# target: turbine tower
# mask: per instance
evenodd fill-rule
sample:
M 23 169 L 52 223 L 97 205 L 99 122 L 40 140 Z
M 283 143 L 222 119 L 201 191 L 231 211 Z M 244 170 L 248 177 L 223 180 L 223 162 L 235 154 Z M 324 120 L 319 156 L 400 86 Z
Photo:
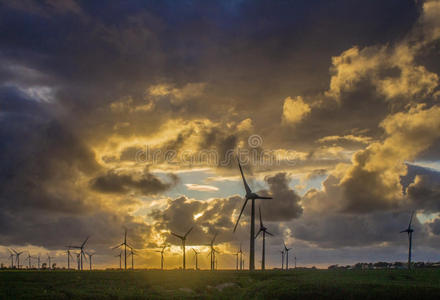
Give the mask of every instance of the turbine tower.
M 51 257 L 48 252 L 48 256 L 46 257 L 48 257 L 49 269 L 52 269 L 51 259 L 55 258 L 56 257 Z
M 158 250 L 154 251 L 157 252 L 161 253 L 161 270 L 163 270 L 164 266 L 164 251 L 167 246 L 168 245 L 164 245 L 162 249 L 163 250 Z
M 120 270 L 122 270 L 122 249 L 118 255 L 115 255 L 115 257 L 119 257 L 120 259 Z
M 266 234 L 273 236 L 273 234 L 267 231 L 267 229 L 263 224 L 261 212 L 261 206 L 259 206 L 260 227 L 260 229 L 255 237 L 256 239 L 261 232 L 262 232 L 262 238 L 263 236 L 262 245 L 262 254 L 261 269 L 264 270 L 265 270 L 265 238 Z
M 88 254 L 89 260 L 89 269 L 91 272 L 92 268 L 92 256 L 96 253 L 92 253 L 86 252 L 87 256 Z
M 70 250 L 70 246 L 66 246 L 67 250 L 67 252 L 66 250 L 68 261 L 67 268 L 69 271 L 70 267 L 70 259 L 71 257 L 73 261 L 74 260 L 72 255 L 71 254 Z
M 400 233 L 402 233 L 406 232 L 408 235 L 409 242 L 408 257 L 408 268 L 410 271 L 411 267 L 411 260 L 412 242 L 412 235 L 414 231 L 411 226 L 412 225 L 412 221 L 414 213 L 413 211 L 410 218 L 409 224 L 407 229 L 401 231 Z
M 284 249 L 280 251 L 282 259 L 282 265 L 281 270 L 284 270 L 284 256 L 285 254 Z
M 28 256 L 26 257 L 25 261 L 28 260 L 28 268 L 31 269 L 31 259 L 34 258 L 34 257 L 30 255 L 30 252 L 28 252 Z
M 130 248 L 130 251 L 129 256 L 131 256 L 131 260 L 132 270 L 134 270 L 134 255 L 136 254 L 133 249 L 134 248 Z
M 200 254 L 200 252 L 198 252 L 193 248 L 191 249 L 194 251 L 195 257 L 195 270 L 198 270 L 198 254 Z
M 11 264 L 11 270 L 14 266 L 14 259 L 13 261 L 14 257 L 14 253 L 9 249 L 7 250 L 10 252 Z
M 80 250 L 80 269 L 83 270 L 83 256 L 85 260 L 86 258 L 84 250 L 85 246 L 87 242 L 90 237 L 89 235 L 85 240 L 81 245 L 82 246 L 69 246 L 69 248 L 78 249 Z
M 286 255 L 286 270 L 289 270 L 288 263 L 288 251 L 292 249 L 293 248 L 287 248 L 284 242 L 283 241 L 284 246 L 284 250 Z
M 14 251 L 16 258 L 16 264 L 18 269 L 20 269 L 20 255 L 24 253 L 24 251 L 18 252 L 14 249 L 11 249 Z
M 243 256 L 242 247 L 242 243 L 240 243 L 239 253 L 240 255 L 240 270 L 243 270 L 243 265 L 244 265 L 243 261 L 243 257 L 241 256 Z
M 239 269 L 238 266 L 239 265 L 238 260 L 239 262 L 239 256 L 240 252 L 236 252 L 238 253 L 233 253 L 234 256 L 236 256 L 236 271 L 240 270 Z
M 127 230 L 128 229 L 124 228 L 124 241 L 120 244 L 112 248 L 112 249 L 116 249 L 121 247 L 124 246 L 124 259 L 125 271 L 127 268 L 127 247 L 132 248 L 128 243 L 127 245 Z
M 205 245 L 210 247 L 210 266 L 211 270 L 214 270 L 215 257 L 215 253 L 214 244 L 217 234 L 218 233 L 216 233 L 209 244 Z
M 245 179 L 242 169 L 241 165 L 238 159 L 237 159 L 244 186 L 246 191 L 245 200 L 235 226 L 233 232 L 235 232 L 242 214 L 247 204 L 248 200 L 251 200 L 251 224 L 250 233 L 249 266 L 249 270 L 253 271 L 255 268 L 254 255 L 255 257 L 255 199 L 273 199 L 270 197 L 266 197 L 260 196 L 252 192 Z
M 171 232 L 171 234 L 179 238 L 182 242 L 183 260 L 183 270 L 187 269 L 186 268 L 185 251 L 185 247 L 186 239 L 189 233 L 192 231 L 193 227 L 192 227 L 182 236 L 175 233 Z

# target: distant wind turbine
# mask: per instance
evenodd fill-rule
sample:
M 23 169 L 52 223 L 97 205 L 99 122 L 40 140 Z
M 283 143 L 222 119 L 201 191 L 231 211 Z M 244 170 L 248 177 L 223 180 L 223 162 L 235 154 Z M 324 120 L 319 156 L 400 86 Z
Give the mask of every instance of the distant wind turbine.
M 194 251 L 195 257 L 195 270 L 198 270 L 198 254 L 200 254 L 200 252 L 198 252 L 193 248 L 191 249 Z
M 9 249 L 7 250 L 10 252 L 11 264 L 11 269 L 14 268 L 14 253 Z
M 239 267 L 239 257 L 240 253 L 238 251 L 237 253 L 233 253 L 234 256 L 236 256 L 236 271 L 240 270 L 239 269 L 238 265 Z
M 124 259 L 125 271 L 127 268 L 127 247 L 132 248 L 128 243 L 127 245 L 127 230 L 128 229 L 124 228 L 124 239 L 122 243 L 112 248 L 115 249 L 119 248 L 123 246 L 124 246 Z
M 266 197 L 260 196 L 252 192 L 245 179 L 242 169 L 241 165 L 238 159 L 237 159 L 244 186 L 246 191 L 245 200 L 233 231 L 235 232 L 242 214 L 247 204 L 248 200 L 251 200 L 251 224 L 250 233 L 249 266 L 249 270 L 253 271 L 255 268 L 254 255 L 255 257 L 255 199 L 272 199 L 272 197 Z
M 161 253 L 161 270 L 163 270 L 164 266 L 164 252 L 167 246 L 168 245 L 164 245 L 162 249 L 161 250 L 157 250 L 154 252 L 158 252 Z
M 414 212 L 412 212 L 410 219 L 410 221 L 407 229 L 401 231 L 400 233 L 402 233 L 406 232 L 408 235 L 409 242 L 408 257 L 408 269 L 411 269 L 411 260 L 412 242 L 412 235 L 414 231 L 412 227 L 411 228 L 412 223 L 412 219 L 413 219 Z
M 67 252 L 66 250 L 68 261 L 67 268 L 69 271 L 70 267 L 70 259 L 71 257 L 73 261 L 74 260 L 71 254 L 70 250 L 70 246 L 66 246 L 67 250 Z
M 175 233 L 171 232 L 171 234 L 179 238 L 182 242 L 183 260 L 183 270 L 187 269 L 186 268 L 185 251 L 186 237 L 187 239 L 188 234 L 192 231 L 193 227 L 192 227 L 182 236 Z
M 92 270 L 92 256 L 96 253 L 92 253 L 86 252 L 87 256 L 88 254 L 89 260 L 89 270 Z
M 243 256 L 242 245 L 242 243 L 240 243 L 239 253 L 240 255 L 240 270 L 243 270 L 243 266 L 244 264 L 242 256 Z
M 215 254 L 214 243 L 217 236 L 217 232 L 213 237 L 210 243 L 206 245 L 210 247 L 210 266 L 211 270 L 214 270 L 215 266 L 214 267 L 215 259 Z
M 281 269 L 284 270 L 284 256 L 285 254 L 284 249 L 280 251 L 282 259 L 282 265 Z
M 87 242 L 90 237 L 89 235 L 80 246 L 69 246 L 69 248 L 78 249 L 80 250 L 80 269 L 83 270 L 83 258 L 86 259 L 85 253 L 84 250 L 85 246 Z
M 130 248 L 129 256 L 131 256 L 131 269 L 134 270 L 134 256 L 136 253 L 133 248 Z
M 120 268 L 118 269 L 122 270 L 122 249 L 119 254 L 114 257 L 119 257 L 120 259 Z
M 47 258 L 48 256 L 49 269 L 52 269 L 51 259 L 55 258 L 56 257 L 51 257 L 48 252 Z
M 273 236 L 273 234 L 267 231 L 267 229 L 263 224 L 261 212 L 261 206 L 259 206 L 260 227 L 260 229 L 255 237 L 256 239 L 261 232 L 262 232 L 262 238 L 263 236 L 262 243 L 262 254 L 261 269 L 264 270 L 265 270 L 265 238 L 266 234 Z
M 286 270 L 289 270 L 288 263 L 288 251 L 292 249 L 293 248 L 287 248 L 284 242 L 283 241 L 284 246 L 284 250 L 286 255 Z
M 14 249 L 11 249 L 14 251 L 16 258 L 16 264 L 18 269 L 20 269 L 20 255 L 24 253 L 24 251 L 18 252 Z

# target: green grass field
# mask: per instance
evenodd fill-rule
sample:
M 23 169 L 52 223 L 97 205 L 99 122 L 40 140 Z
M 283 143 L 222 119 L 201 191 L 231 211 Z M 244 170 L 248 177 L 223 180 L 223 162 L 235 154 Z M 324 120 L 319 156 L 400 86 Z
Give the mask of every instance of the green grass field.
M 228 299 L 380 299 L 440 299 L 440 269 L 420 269 L 411 271 L 401 270 L 304 270 L 253 272 L 215 271 L 184 271 L 86 271 L 82 272 L 70 271 L 0 271 L 0 299 L 158 299 L 205 298 Z

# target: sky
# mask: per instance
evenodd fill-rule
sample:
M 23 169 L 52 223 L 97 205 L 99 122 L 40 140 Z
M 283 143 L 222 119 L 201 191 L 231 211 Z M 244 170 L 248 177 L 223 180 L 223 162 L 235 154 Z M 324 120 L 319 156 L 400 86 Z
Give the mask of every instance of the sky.
M 290 263 L 296 255 L 298 267 L 383 261 L 406 261 L 409 238 L 398 232 L 407 228 L 410 216 L 414 210 L 413 260 L 418 261 L 440 261 L 440 14 L 440 0 L 361 0 L 265 1 L 237 0 L 213 1 L 131 1 L 20 0 L 0 2 L 0 208 L 0 263 L 9 264 L 9 247 L 46 258 L 48 253 L 60 267 L 67 265 L 66 246 L 80 244 L 89 235 L 87 250 L 96 253 L 94 263 L 97 268 L 119 267 L 119 250 L 111 248 L 122 243 L 124 228 L 128 229 L 128 241 L 136 250 L 135 267 L 159 268 L 161 255 L 155 251 L 166 245 L 165 268 L 178 268 L 181 264 L 180 241 L 170 233 L 182 234 L 193 227 L 187 241 L 187 266 L 194 267 L 193 248 L 200 250 L 199 267 L 209 269 L 208 242 L 217 233 L 218 268 L 235 268 L 235 255 L 241 243 L 248 264 L 250 206 L 246 208 L 235 234 L 233 229 L 244 200 L 244 190 L 237 164 L 238 156 L 252 190 L 274 199 L 257 201 L 265 225 L 273 235 L 266 238 L 266 267 L 280 267 L 283 241 L 291 248 Z M 261 265 L 261 237 L 256 240 L 256 266 Z

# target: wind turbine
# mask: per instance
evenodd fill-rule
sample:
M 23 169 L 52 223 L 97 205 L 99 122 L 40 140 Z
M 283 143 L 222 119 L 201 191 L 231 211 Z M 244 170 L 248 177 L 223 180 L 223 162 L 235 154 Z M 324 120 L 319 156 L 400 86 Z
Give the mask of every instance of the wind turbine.
M 236 271 L 238 271 L 238 266 L 239 254 L 240 254 L 238 251 L 237 253 L 233 253 L 234 256 L 236 256 Z
M 207 246 L 209 246 L 211 251 L 210 252 L 210 266 L 211 270 L 214 270 L 215 254 L 214 244 L 217 234 L 217 232 L 212 239 L 209 245 L 208 243 Z
M 14 266 L 14 259 L 13 261 L 14 257 L 14 253 L 9 249 L 7 250 L 10 252 L 11 264 L 11 270 Z
M 284 250 L 286 255 L 286 270 L 289 270 L 288 263 L 288 251 L 292 249 L 293 248 L 287 248 L 284 242 L 283 241 L 284 246 Z
M 31 253 L 29 252 L 28 251 L 28 255 L 25 260 L 25 261 L 28 260 L 28 268 L 31 269 L 31 259 L 35 257 L 33 257 L 29 254 Z
M 252 192 L 245 179 L 242 169 L 241 165 L 238 159 L 237 159 L 243 182 L 246 191 L 245 200 L 235 226 L 233 232 L 235 232 L 242 214 L 247 204 L 248 200 L 251 200 L 251 218 L 250 239 L 249 266 L 249 270 L 253 271 L 255 268 L 254 258 L 255 252 L 255 199 L 273 199 L 270 197 L 266 197 L 260 196 Z
M 411 269 L 411 260 L 412 242 L 412 235 L 414 231 L 411 226 L 414 213 L 414 210 L 411 215 L 409 224 L 407 229 L 401 231 L 400 233 L 402 233 L 406 232 L 408 235 L 409 242 L 408 257 L 408 269 Z
M 185 233 L 186 234 L 182 236 L 175 233 L 171 232 L 171 234 L 179 238 L 182 242 L 183 260 L 183 270 L 187 269 L 186 268 L 185 253 L 185 247 L 186 239 L 189 233 L 192 231 L 193 227 L 192 227 Z
M 80 270 L 81 270 L 81 265 L 80 261 L 81 263 L 81 259 L 80 256 L 81 258 L 81 253 L 76 253 L 77 259 L 77 269 Z
M 11 249 L 14 251 L 16 258 L 16 264 L 18 269 L 20 269 L 20 259 L 19 261 L 20 255 L 24 253 L 24 251 L 18 252 L 14 249 Z
M 52 269 L 51 259 L 56 257 L 51 257 L 48 252 L 48 256 L 46 257 L 48 257 L 49 269 Z
M 114 257 L 119 257 L 120 259 L 120 270 L 122 270 L 122 249 L 119 254 Z
M 295 270 L 296 268 L 296 263 L 297 259 L 295 255 L 294 258 Z
M 161 270 L 163 270 L 164 264 L 164 251 L 167 246 L 168 245 L 164 245 L 162 249 L 163 250 L 158 250 L 154 251 L 157 252 L 161 253 Z
M 285 253 L 284 249 L 280 251 L 282 258 L 282 268 L 280 269 L 284 270 L 284 257 Z
M 78 249 L 80 250 L 80 269 L 83 270 L 83 256 L 86 260 L 86 258 L 84 250 L 85 246 L 87 242 L 90 237 L 89 235 L 85 240 L 81 245 L 82 246 L 69 246 L 69 248 Z
M 130 251 L 129 256 L 131 256 L 132 271 L 133 269 L 134 271 L 134 255 L 136 254 L 133 250 L 133 248 L 130 248 Z
M 40 270 L 40 253 L 37 258 L 38 266 L 38 270 Z
M 95 253 L 84 252 L 89 256 L 89 269 L 92 270 L 92 257 Z
M 240 270 L 243 270 L 243 264 L 244 266 L 242 255 L 243 255 L 242 248 L 242 244 L 240 243 L 239 253 L 240 255 Z
M 73 256 L 71 254 L 70 250 L 70 246 L 66 246 L 67 250 L 67 252 L 66 250 L 68 261 L 67 268 L 69 271 L 70 267 L 70 259 L 71 257 L 73 261 Z
M 264 270 L 265 270 L 265 238 L 266 234 L 273 236 L 273 234 L 267 231 L 267 229 L 263 224 L 261 212 L 261 206 L 259 206 L 260 227 L 260 228 L 255 238 L 259 237 L 258 236 L 261 232 L 263 233 L 262 248 L 262 254 L 261 269 Z
M 193 248 L 191 249 L 194 251 L 195 257 L 195 270 L 198 270 L 198 254 L 200 254 L 200 252 L 198 252 Z
M 124 259 L 125 271 L 127 268 L 127 247 L 132 248 L 131 246 L 127 244 L 127 230 L 128 229 L 124 228 L 124 241 L 120 244 L 112 248 L 112 249 L 116 249 L 121 247 L 124 246 Z

